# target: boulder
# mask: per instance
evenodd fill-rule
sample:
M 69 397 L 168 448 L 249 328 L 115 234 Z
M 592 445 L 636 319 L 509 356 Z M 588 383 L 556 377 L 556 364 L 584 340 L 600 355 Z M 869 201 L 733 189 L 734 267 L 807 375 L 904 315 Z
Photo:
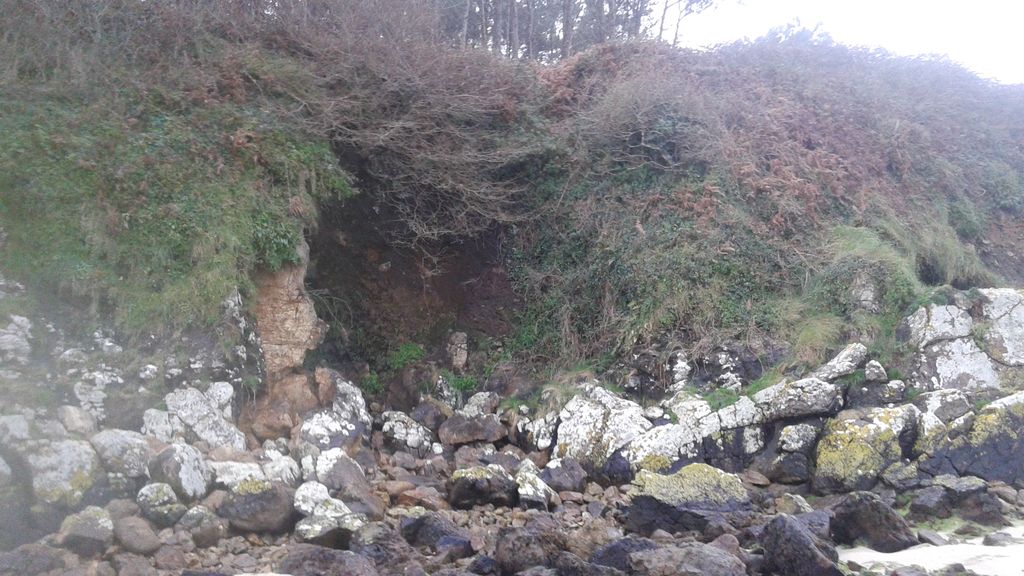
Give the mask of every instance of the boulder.
M 909 343 L 921 351 L 938 342 L 972 337 L 973 321 L 968 312 L 954 305 L 942 305 L 932 304 L 921 308 L 905 319 L 903 328 L 909 333 Z
M 532 419 L 522 415 L 515 423 L 516 434 L 519 440 L 519 444 L 524 450 L 539 451 L 546 451 L 552 447 L 558 424 L 558 412 L 553 411 Z
M 885 369 L 882 364 L 875 360 L 870 360 L 865 366 L 865 379 L 870 382 L 884 382 L 888 380 L 888 377 Z
M 970 394 L 998 389 L 1001 383 L 994 362 L 970 337 L 961 339 L 940 341 L 921 350 L 917 360 L 917 365 L 911 376 L 912 382 L 917 388 L 926 390 L 947 389 L 962 390 Z
M 262 466 L 255 462 L 221 461 L 209 461 L 208 465 L 213 474 L 213 481 L 217 486 L 230 489 L 243 482 L 255 480 L 260 481 L 264 481 L 268 480 Z
M 32 323 L 25 317 L 10 314 L 9 318 L 10 322 L 4 328 L 0 328 L 0 362 L 25 366 L 29 364 L 32 348 L 30 342 L 32 338 Z
M 108 513 L 104 509 L 91 506 L 78 513 L 67 517 L 61 525 L 59 537 L 62 546 L 83 557 L 90 557 L 102 555 L 113 541 L 113 523 Z
M 973 425 L 964 430 L 958 430 L 956 423 L 967 417 L 962 417 L 944 428 L 936 427 L 928 436 L 929 441 L 919 462 L 921 469 L 931 474 L 952 473 L 977 476 L 987 481 L 1000 481 L 1010 484 L 1024 482 L 1024 470 L 1019 464 L 1024 458 L 1024 402 L 1024 392 L 1018 392 L 985 405 L 973 419 Z
M 416 407 L 409 415 L 414 420 L 428 429 L 432 431 L 437 431 L 447 418 L 451 417 L 453 413 L 451 407 L 431 397 L 428 397 L 422 401 Z
M 57 549 L 38 543 L 28 543 L 20 546 L 9 552 L 0 552 L 0 576 L 26 576 L 47 573 L 65 568 L 66 564 L 64 557 L 65 553 Z
M 279 569 L 284 573 L 294 576 L 377 576 L 378 572 L 371 561 L 350 551 L 343 551 L 307 544 L 288 546 L 287 554 L 281 561 Z
M 1017 367 L 1024 367 L 1024 291 L 1012 289 L 981 289 L 979 291 L 984 299 L 982 310 L 984 317 L 988 320 L 987 329 L 983 334 L 986 350 L 990 356 L 1004 366 Z
M 205 506 L 197 505 L 187 511 L 180 519 L 177 527 L 187 531 L 196 547 L 201 548 L 207 548 L 217 545 L 228 533 L 228 523 Z
M 594 383 L 582 385 L 581 393 L 571 399 L 559 413 L 560 422 L 557 431 L 558 442 L 554 449 L 554 456 L 558 458 L 569 456 L 576 459 L 585 466 L 600 469 L 615 452 L 651 428 L 652 424 L 644 417 L 642 408 L 637 403 L 621 398 Z
M 448 501 L 453 508 L 469 509 L 476 505 L 493 504 L 497 506 L 512 506 L 517 503 L 518 495 L 518 485 L 513 477 L 502 467 L 496 464 L 491 464 L 487 466 L 478 466 L 457 470 L 452 475 L 448 489 Z
M 535 509 L 546 511 L 551 503 L 556 500 L 558 494 L 538 476 L 539 470 L 531 460 L 527 459 L 521 462 L 515 477 L 515 481 L 518 487 L 518 500 L 521 507 L 528 509 Z
M 340 449 L 333 449 L 321 453 L 317 461 L 317 477 L 328 489 L 336 492 L 336 496 L 347 504 L 354 512 L 363 514 L 372 519 L 379 519 L 383 518 L 385 510 L 384 502 L 375 494 L 363 471 L 362 467 Z
M 688 423 L 669 424 L 652 428 L 630 442 L 622 451 L 622 455 L 630 465 L 631 471 L 644 470 L 659 472 L 667 469 L 680 460 L 694 460 L 701 452 L 703 436 L 699 427 L 699 422 L 686 422 Z
M 394 448 L 422 456 L 432 453 L 438 454 L 442 452 L 443 448 L 440 443 L 434 442 L 432 432 L 404 413 L 396 411 L 388 411 L 381 414 L 384 422 L 382 430 L 384 437 Z
M 147 521 L 138 517 L 127 517 L 118 519 L 113 522 L 113 534 L 122 547 L 129 552 L 146 556 L 154 553 L 161 547 L 162 543 Z
M 354 512 L 342 501 L 331 497 L 327 487 L 321 483 L 311 481 L 303 484 L 296 490 L 293 503 L 296 511 L 305 516 L 296 527 L 296 534 L 304 541 L 343 547 L 347 545 L 352 536 L 365 522 L 365 516 Z
M 145 486 L 138 492 L 136 501 L 144 517 L 161 527 L 168 527 L 173 525 L 186 513 L 187 508 L 181 504 L 176 493 L 170 485 L 163 483 L 153 483 Z
M 58 509 L 73 509 L 81 503 L 85 495 L 103 477 L 103 471 L 98 457 L 90 443 L 78 440 L 62 440 L 45 444 L 28 454 L 26 458 L 32 478 L 32 486 L 37 504 Z
M 128 478 L 137 478 L 149 476 L 148 466 L 152 451 L 149 443 L 143 435 L 136 432 L 125 430 L 108 429 L 91 436 L 90 441 L 108 472 L 122 475 Z
M 372 419 L 366 407 L 365 400 L 360 389 L 347 380 L 339 379 L 335 381 L 336 395 L 330 408 L 317 412 L 305 420 L 300 429 L 300 438 L 323 450 L 339 447 L 347 447 L 355 444 L 367 437 L 372 426 Z
M 867 347 L 859 343 L 853 343 L 844 348 L 840 353 L 825 365 L 821 367 L 812 374 L 812 378 L 816 378 L 822 380 L 830 382 L 844 376 L 851 374 L 863 365 L 868 353 Z
M 186 430 L 186 440 L 202 441 L 212 449 L 227 447 L 237 451 L 244 451 L 246 447 L 245 436 L 224 416 L 223 394 L 215 393 L 212 398 L 197 389 L 189 387 L 173 391 L 164 398 L 168 414 L 176 418 L 183 424 Z
M 585 471 L 573 457 L 550 460 L 539 474 L 540 479 L 557 492 L 582 492 L 586 484 L 587 476 Z
M 738 476 L 724 472 L 705 464 L 695 463 L 684 467 L 674 474 L 664 475 L 642 470 L 637 474 L 630 492 L 632 502 L 628 511 L 627 527 L 632 531 L 649 534 L 658 528 L 671 531 L 692 530 L 703 530 L 711 519 L 730 513 L 749 510 L 751 506 L 750 497 Z
M 739 558 L 717 547 L 696 542 L 690 542 L 677 545 L 633 552 L 629 557 L 630 573 L 639 576 L 746 576 L 746 566 Z
M 838 557 L 834 548 L 826 541 L 816 535 L 803 523 L 792 516 L 785 514 L 779 514 L 766 525 L 760 535 L 759 542 L 764 551 L 764 573 L 792 576 L 842 576 L 843 572 L 837 566 Z
M 266 449 L 260 459 L 260 463 L 264 476 L 270 481 L 279 482 L 288 486 L 296 486 L 302 480 L 302 473 L 301 468 L 297 462 L 292 457 L 277 450 Z
M 848 495 L 832 508 L 834 515 L 831 524 L 832 536 L 837 543 L 852 544 L 861 539 L 867 546 L 880 552 L 892 553 L 918 544 L 917 538 L 910 526 L 903 517 L 880 499 L 876 494 L 868 492 L 855 492 Z
M 229 521 L 232 527 L 240 531 L 265 533 L 282 533 L 294 526 L 295 520 L 293 510 L 293 492 L 284 485 L 263 481 L 248 481 L 240 484 L 230 491 L 218 511 L 220 515 Z
M 511 527 L 501 528 L 498 532 L 494 558 L 502 575 L 512 575 L 530 568 L 553 566 L 558 556 L 567 546 L 566 536 L 556 527 L 537 523 L 523 527 Z
M 426 547 L 436 554 L 439 549 L 457 540 L 469 541 L 471 535 L 465 530 L 460 528 L 447 518 L 435 512 L 429 512 L 418 517 L 403 517 L 400 523 L 400 530 L 403 537 L 410 545 L 418 547 Z
M 764 422 L 783 419 L 833 413 L 843 405 L 843 387 L 824 378 L 812 377 L 790 382 L 784 381 L 764 389 L 754 394 L 752 399 Z
M 456 446 L 481 442 L 492 443 L 507 437 L 507 430 L 495 414 L 478 414 L 470 417 L 460 411 L 449 418 L 440 426 L 438 433 L 440 439 L 443 444 L 451 446 Z
M 170 485 L 179 496 L 186 501 L 199 499 L 207 494 L 213 475 L 212 471 L 200 452 L 195 448 L 187 444 L 177 443 L 169 446 L 154 456 L 149 463 L 149 476 L 153 481 Z
M 781 451 L 793 453 L 801 453 L 808 454 L 814 447 L 817 438 L 818 428 L 809 424 L 796 424 L 783 427 L 780 432 L 778 446 Z
M 883 471 L 903 458 L 905 448 L 912 446 L 916 435 L 919 410 L 911 404 L 894 408 L 883 408 L 845 412 L 827 423 L 823 436 L 817 445 L 814 474 L 812 480 L 815 490 L 825 493 L 845 492 L 869 489 L 874 486 Z
M 591 554 L 590 563 L 613 568 L 623 572 L 630 570 L 629 560 L 632 553 L 657 549 L 658 544 L 647 538 L 628 536 L 613 541 L 600 547 Z

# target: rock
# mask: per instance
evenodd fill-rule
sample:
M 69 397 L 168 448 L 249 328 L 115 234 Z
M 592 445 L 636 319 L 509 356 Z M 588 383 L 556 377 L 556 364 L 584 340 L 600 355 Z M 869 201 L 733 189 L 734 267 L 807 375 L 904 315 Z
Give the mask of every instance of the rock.
M 93 435 L 96 431 L 97 424 L 94 416 L 80 407 L 65 405 L 57 408 L 57 418 L 69 433 L 76 434 L 85 437 Z
M 157 576 L 159 572 L 150 565 L 150 561 L 139 555 L 128 553 L 123 553 L 115 556 L 112 560 L 112 564 L 118 576 Z
M 1024 292 L 1012 289 L 983 289 L 979 291 L 986 300 L 982 308 L 984 317 L 990 321 L 983 336 L 988 353 L 1003 366 L 1024 367 L 1024 315 Z
M 559 413 L 560 422 L 557 431 L 558 442 L 554 450 L 554 456 L 558 458 L 569 456 L 578 460 L 581 464 L 599 469 L 618 450 L 651 428 L 652 424 L 644 417 L 642 408 L 636 403 L 623 399 L 593 383 L 582 386 L 581 393 L 571 399 Z
M 294 531 L 300 541 L 336 548 L 344 548 L 348 547 L 353 534 L 364 524 L 364 516 L 353 514 L 338 517 L 313 515 L 302 519 L 296 524 Z
M 457 526 L 450 520 L 434 512 L 429 512 L 418 517 L 406 517 L 401 520 L 400 527 L 401 534 L 410 545 L 418 547 L 427 547 L 435 553 L 447 543 L 456 540 L 469 540 L 469 532 Z
M 251 481 L 241 483 L 229 492 L 218 513 L 229 521 L 232 527 L 240 531 L 253 532 L 282 533 L 294 526 L 293 505 L 293 494 L 288 488 L 280 484 L 263 481 Z
M 175 547 L 171 546 L 163 546 L 153 556 L 155 566 L 161 570 L 179 573 L 183 570 L 186 564 L 186 560 L 182 551 Z
M 421 456 L 432 453 L 440 453 L 444 450 L 441 445 L 433 441 L 432 432 L 402 412 L 388 411 L 381 414 L 384 422 L 382 430 L 385 438 L 396 448 L 400 450 L 405 450 Z
M 91 557 L 103 554 L 113 541 L 113 524 L 109 515 L 105 510 L 91 505 L 80 512 L 65 519 L 61 526 L 59 536 L 62 546 L 83 557 Z
M 939 486 L 945 489 L 948 493 L 954 505 L 962 502 L 971 496 L 984 492 L 987 488 L 987 483 L 980 478 L 973 476 L 966 476 L 960 477 L 947 474 L 942 474 L 934 477 L 932 481 L 934 486 Z
M 511 527 L 501 528 L 498 532 L 494 558 L 500 569 L 502 574 L 514 574 L 533 567 L 549 567 L 554 564 L 559 553 L 567 547 L 566 538 L 555 526 L 529 525 L 521 528 Z
M 276 450 L 264 450 L 264 454 L 260 461 L 263 473 L 267 480 L 281 483 L 290 486 L 296 486 L 302 479 L 301 467 L 293 458 Z
M 558 424 L 558 412 L 549 412 L 543 416 L 533 419 L 522 417 L 517 420 L 515 425 L 520 446 L 527 450 L 538 451 L 546 451 L 552 447 Z
M 751 422 L 751 424 L 776 420 L 833 413 L 842 406 L 843 387 L 824 378 L 812 377 L 790 382 L 783 381 L 758 392 L 751 396 L 755 406 L 762 416 L 758 421 Z
M 549 461 L 543 470 L 541 470 L 539 476 L 542 481 L 557 492 L 571 491 L 576 492 L 582 492 L 586 484 L 587 474 L 574 458 L 567 457 Z
M 499 465 L 492 464 L 485 467 L 481 466 L 457 470 L 452 474 L 448 490 L 448 502 L 455 508 L 467 509 L 477 505 L 491 504 L 508 507 L 516 504 L 518 496 L 518 486 L 514 478 Z
M 430 397 L 426 397 L 409 415 L 411 418 L 431 431 L 437 431 L 447 418 L 451 417 L 454 412 L 448 405 Z
M 350 551 L 341 551 L 307 544 L 289 546 L 287 556 L 281 561 L 280 570 L 292 576 L 377 576 L 378 572 L 371 561 Z
M 759 542 L 764 550 L 764 573 L 786 574 L 788 576 L 842 576 L 843 572 L 836 566 L 838 557 L 834 548 L 826 541 L 818 537 L 802 523 L 791 515 L 779 514 L 766 525 L 759 538 Z
M 32 323 L 27 318 L 13 314 L 8 317 L 10 321 L 5 328 L 0 329 L 0 362 L 25 366 L 29 365 L 32 349 L 30 341 L 32 337 Z
M 507 431 L 495 414 L 482 414 L 471 418 L 460 412 L 456 412 L 452 417 L 447 419 L 441 426 L 438 433 L 442 443 L 451 446 L 455 446 L 480 442 L 493 443 L 507 436 Z
M 795 494 L 791 494 L 787 493 L 775 499 L 776 511 L 781 514 L 796 515 L 812 512 L 813 509 L 802 496 Z
M 143 422 L 142 433 L 147 436 L 151 436 L 169 444 L 177 438 L 183 440 L 185 435 L 185 426 L 177 417 L 172 415 L 165 411 L 154 409 L 147 409 L 143 414 Z
M 336 491 L 336 496 L 345 502 L 354 512 L 364 514 L 373 520 L 383 518 L 385 510 L 384 504 L 375 494 L 364 474 L 362 467 L 340 449 L 332 449 L 322 453 L 317 461 L 317 476 L 321 483 L 331 490 Z
M 889 380 L 887 374 L 883 366 L 877 360 L 870 360 L 865 366 L 865 377 L 868 382 L 881 382 Z
M 372 420 L 361 391 L 352 383 L 340 378 L 334 380 L 336 395 L 330 408 L 316 413 L 304 421 L 300 430 L 301 438 L 323 450 L 339 447 L 346 447 L 357 443 L 368 435 L 372 425 Z
M 174 490 L 170 485 L 163 483 L 153 483 L 143 487 L 137 494 L 137 502 L 144 517 L 161 527 L 168 527 L 174 525 L 186 512 L 187 508 L 180 503 Z
M 207 548 L 217 545 L 228 533 L 228 524 L 211 510 L 205 506 L 199 505 L 188 510 L 179 521 L 178 526 L 188 532 L 197 548 Z
M 904 326 L 909 332 L 909 342 L 920 351 L 935 343 L 970 337 L 973 329 L 973 321 L 967 312 L 953 305 L 941 305 L 931 304 L 916 311 L 904 321 Z
M 928 544 L 934 546 L 944 546 L 949 544 L 949 542 L 946 538 L 934 531 L 926 529 L 920 529 L 918 532 L 918 540 L 922 543 Z
M 41 574 L 63 569 L 66 565 L 62 551 L 39 543 L 31 543 L 22 545 L 10 552 L 0 552 L 0 576 L 25 576 Z
M 891 553 L 916 545 L 917 539 L 906 520 L 874 494 L 867 492 L 854 492 L 843 498 L 833 509 L 834 516 L 831 525 L 833 537 L 837 543 L 852 544 L 861 538 L 869 548 L 882 552 Z
M 450 365 L 453 370 L 460 372 L 465 369 L 468 358 L 468 335 L 464 332 L 453 332 L 449 338 L 447 349 Z
M 965 520 L 983 525 L 1000 527 L 1010 525 L 1006 517 L 1007 506 L 997 497 L 988 493 L 976 493 L 964 500 L 960 505 L 959 514 Z
M 858 343 L 853 343 L 844 348 L 840 353 L 826 364 L 813 373 L 811 377 L 830 382 L 844 376 L 851 374 L 861 366 L 866 359 L 868 351 L 865 345 Z
M 124 549 L 130 552 L 147 556 L 154 553 L 161 547 L 162 543 L 150 526 L 144 519 L 137 517 L 129 517 L 116 520 L 113 524 L 113 534 Z
M 982 351 L 971 338 L 962 338 L 955 340 L 944 340 L 923 349 L 918 357 L 917 366 L 912 375 L 912 382 L 917 388 L 926 390 L 947 389 L 956 389 L 971 393 L 998 389 L 1000 382 L 995 365 L 989 356 Z
M 62 440 L 42 445 L 39 449 L 28 454 L 26 458 L 32 477 L 32 487 L 37 503 L 54 507 L 71 509 L 77 507 L 85 495 L 102 477 L 102 468 L 96 453 L 88 442 L 76 440 Z
M 520 465 L 515 478 L 518 489 L 518 497 L 519 505 L 524 508 L 547 511 L 550 504 L 557 499 L 557 493 L 545 483 L 538 475 L 539 471 L 533 462 L 525 459 Z
M 749 495 L 738 477 L 707 465 L 698 463 L 685 466 L 677 472 L 668 476 L 645 471 L 639 472 L 630 491 L 632 503 L 628 511 L 627 527 L 633 531 L 649 534 L 657 527 L 672 531 L 689 530 L 704 530 L 710 518 L 720 517 L 724 514 L 750 509 L 751 503 Z
M 779 449 L 787 452 L 808 454 L 813 448 L 817 438 L 818 430 L 816 427 L 809 424 L 797 424 L 783 427 L 779 434 Z
M 855 411 L 845 412 L 827 424 L 824 435 L 817 445 L 816 464 L 812 481 L 815 490 L 826 493 L 844 492 L 869 489 L 875 485 L 880 474 L 903 457 L 905 446 L 912 446 L 916 434 L 919 411 L 912 404 L 894 408 L 879 408 L 866 411 Z
M 639 576 L 746 576 L 746 565 L 735 556 L 716 547 L 700 543 L 692 542 L 675 546 L 635 552 L 629 555 L 630 573 Z
M 1024 459 L 1024 437 L 1021 432 L 1024 428 L 1024 392 L 1017 392 L 986 405 L 974 418 L 973 424 L 966 433 L 956 433 L 956 423 L 950 423 L 947 428 L 937 427 L 928 437 L 925 453 L 918 462 L 921 469 L 932 474 L 955 472 L 960 475 L 973 475 L 988 481 L 1000 481 L 1010 484 L 1024 482 L 1024 470 L 1017 464 Z
M 594 551 L 590 558 L 591 563 L 616 569 L 623 572 L 630 571 L 629 559 L 632 553 L 657 549 L 658 545 L 652 540 L 645 538 L 633 536 L 618 539 L 601 547 Z
M 220 461 L 211 461 L 207 463 L 213 474 L 214 483 L 218 486 L 225 488 L 230 489 L 243 482 L 255 480 L 260 481 L 268 481 L 262 467 L 258 463 L 252 462 Z
M 149 463 L 149 475 L 154 482 L 160 482 L 170 485 L 179 496 L 186 501 L 199 499 L 207 494 L 213 475 L 212 471 L 200 452 L 188 444 L 177 443 L 169 446 L 152 458 Z
M 152 452 L 149 443 L 141 433 L 124 430 L 108 429 L 91 436 L 90 442 L 100 458 L 105 468 L 110 472 L 123 475 L 128 478 L 149 477 L 148 465 Z
M 246 447 L 245 437 L 232 423 L 225 419 L 222 406 L 218 397 L 211 398 L 195 388 L 183 388 L 170 393 L 165 398 L 169 415 L 177 418 L 186 428 L 186 439 L 191 440 L 203 441 L 212 449 L 227 447 L 237 451 L 244 451 Z
M 622 455 L 630 465 L 631 471 L 644 470 L 659 472 L 667 469 L 680 460 L 693 459 L 699 455 L 703 438 L 698 423 L 689 423 L 685 424 L 671 424 L 654 427 L 629 443 L 622 451 Z
M 1018 543 L 1020 541 L 1008 533 L 1002 532 L 998 532 L 989 534 L 984 537 L 982 543 L 985 546 L 1007 546 Z

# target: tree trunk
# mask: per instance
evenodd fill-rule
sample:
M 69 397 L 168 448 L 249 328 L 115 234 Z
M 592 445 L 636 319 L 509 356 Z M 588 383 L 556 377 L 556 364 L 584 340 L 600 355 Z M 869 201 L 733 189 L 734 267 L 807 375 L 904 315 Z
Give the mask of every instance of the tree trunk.
M 470 17 L 473 0 L 465 0 L 465 5 L 459 39 L 459 43 L 460 47 L 465 48 L 468 44 L 468 35 L 469 17 Z
M 567 58 L 571 55 L 573 47 L 573 38 L 575 26 L 575 0 L 562 0 L 562 41 L 561 54 L 562 58 Z
M 518 59 L 520 46 L 519 35 L 518 6 L 517 0 L 509 0 L 509 55 L 511 59 Z
M 481 18 L 479 44 L 480 47 L 486 49 L 488 41 L 488 31 L 489 15 L 488 4 L 489 0 L 480 0 Z
M 493 7 L 491 35 L 492 50 L 498 54 L 502 54 L 502 39 L 503 31 L 502 4 L 500 0 L 496 0 Z
M 526 53 L 528 59 L 533 59 L 536 57 L 535 46 L 534 11 L 535 7 L 535 0 L 527 0 L 528 19 L 527 26 L 527 40 Z

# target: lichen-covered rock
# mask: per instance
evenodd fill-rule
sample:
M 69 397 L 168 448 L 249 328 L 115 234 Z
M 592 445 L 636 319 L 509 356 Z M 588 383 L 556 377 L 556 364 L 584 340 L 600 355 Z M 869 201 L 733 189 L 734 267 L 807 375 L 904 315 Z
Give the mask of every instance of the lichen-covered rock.
M 67 517 L 61 525 L 59 537 L 62 546 L 83 557 L 91 557 L 100 555 L 109 547 L 113 540 L 113 523 L 108 512 L 100 507 L 91 506 L 78 513 Z
M 95 434 L 90 438 L 90 442 L 96 451 L 108 472 L 120 474 L 128 478 L 148 477 L 148 465 L 153 451 L 143 435 L 136 432 L 125 430 L 108 429 Z
M 176 438 L 184 438 L 185 432 L 185 426 L 177 417 L 172 415 L 165 411 L 156 409 L 147 409 L 143 414 L 143 423 L 142 432 L 144 435 L 151 436 L 165 442 L 171 442 Z
M 921 350 L 918 361 L 918 365 L 912 376 L 912 380 L 916 387 L 927 390 L 945 389 L 952 388 L 962 390 L 970 393 L 999 388 L 1000 382 L 996 367 L 991 358 L 970 338 L 963 338 L 952 340 L 942 340 Z
M 180 519 L 178 527 L 188 532 L 195 546 L 202 548 L 207 548 L 217 545 L 228 533 L 228 523 L 205 506 L 198 505 L 189 509 Z
M 32 349 L 30 341 L 32 337 L 32 322 L 23 316 L 9 315 L 9 322 L 5 328 L 0 328 L 0 362 L 25 366 L 29 364 Z
M 816 427 L 809 424 L 796 424 L 783 427 L 779 434 L 779 449 L 786 452 L 792 452 L 807 453 L 813 448 L 817 438 L 818 430 Z
M 537 467 L 530 459 L 521 462 L 515 478 L 518 489 L 518 500 L 521 507 L 529 509 L 537 509 L 546 511 L 551 503 L 557 496 L 556 492 L 539 477 L 539 471 Z
M 478 466 L 457 470 L 453 473 L 449 483 L 448 500 L 452 507 L 456 508 L 467 509 L 477 505 L 492 504 L 499 506 L 512 506 L 517 503 L 518 493 L 518 485 L 513 477 L 502 467 L 496 464 L 491 464 L 487 466 Z
M 254 480 L 240 483 L 229 492 L 218 513 L 229 521 L 232 527 L 238 530 L 248 532 L 283 533 L 295 525 L 293 510 L 293 495 L 291 490 L 280 484 L 264 481 Z
M 823 378 L 812 377 L 791 382 L 782 382 L 769 387 L 754 394 L 752 399 L 758 409 L 763 415 L 763 421 L 768 421 L 831 413 L 842 407 L 842 387 Z
M 1024 292 L 1012 289 L 983 289 L 979 291 L 985 299 L 983 310 L 985 318 L 989 320 L 988 328 L 983 335 L 987 351 L 994 359 L 1004 365 L 1016 367 L 1024 367 Z
M 351 445 L 358 442 L 367 436 L 372 425 L 372 420 L 361 391 L 354 384 L 338 377 L 333 381 L 336 389 L 334 400 L 330 408 L 317 412 L 304 421 L 300 430 L 301 438 L 323 450 Z
M 598 469 L 618 450 L 651 428 L 652 424 L 644 417 L 642 408 L 634 402 L 621 398 L 593 383 L 582 386 L 582 391 L 568 402 L 559 414 L 560 422 L 557 431 L 557 444 L 554 450 L 555 457 L 573 457 L 583 464 Z
M 816 378 L 822 380 L 830 382 L 843 376 L 851 374 L 856 370 L 862 366 L 867 357 L 868 350 L 863 344 L 857 343 L 852 343 L 845 348 L 835 357 L 825 365 L 821 367 L 812 374 L 812 378 Z
M 870 382 L 883 382 L 889 380 L 885 369 L 880 362 L 871 359 L 865 366 L 865 379 Z
M 195 448 L 187 444 L 176 443 L 169 446 L 153 457 L 149 463 L 149 474 L 153 481 L 165 483 L 171 486 L 180 497 L 186 500 L 193 500 L 201 498 L 206 495 L 213 476 L 212 471 L 200 452 Z
M 655 427 L 629 443 L 623 451 L 623 455 L 634 471 L 642 469 L 658 472 L 666 469 L 681 459 L 693 459 L 699 455 L 703 438 L 700 429 L 692 423 L 680 423 Z
M 138 492 L 136 499 L 143 517 L 162 527 L 168 527 L 173 525 L 187 512 L 187 508 L 181 504 L 176 493 L 170 485 L 163 483 L 153 483 L 145 486 Z
M 366 477 L 362 467 L 340 449 L 333 449 L 321 453 L 317 461 L 317 479 L 331 490 L 355 512 L 363 514 L 372 519 L 378 519 L 383 518 L 385 510 L 384 502 L 376 495 Z
M 457 412 L 470 419 L 471 419 L 495 413 L 500 403 L 501 399 L 495 392 L 480 392 L 471 396 L 463 407 Z
M 302 478 L 301 468 L 297 462 L 292 457 L 277 450 L 265 450 L 260 460 L 260 464 L 265 477 L 269 480 L 279 482 L 288 486 L 296 486 Z
M 224 461 L 211 461 L 207 463 L 213 474 L 213 480 L 216 485 L 230 489 L 245 481 L 257 480 L 262 481 L 268 480 L 262 468 L 258 463 L 252 462 Z
M 440 443 L 434 442 L 432 433 L 425 427 L 419 424 L 405 413 L 396 411 L 387 411 L 382 414 L 384 437 L 398 449 L 422 456 L 431 453 L 440 453 L 444 450 Z
M 710 519 L 725 514 L 749 509 L 751 504 L 749 495 L 738 477 L 705 464 L 695 463 L 684 467 L 674 474 L 664 475 L 642 470 L 637 474 L 630 492 L 632 503 L 629 509 L 627 525 L 633 531 L 649 534 L 655 529 L 674 530 L 703 530 Z
M 879 476 L 887 467 L 901 460 L 912 445 L 916 435 L 919 410 L 911 404 L 894 408 L 881 408 L 864 411 L 850 411 L 841 415 L 827 424 L 824 434 L 817 446 L 813 479 L 813 486 L 818 492 L 831 493 L 870 489 L 877 481 Z
M 186 439 L 205 442 L 211 449 L 226 447 L 239 451 L 244 451 L 246 447 L 245 437 L 234 425 L 224 417 L 224 407 L 221 403 L 221 396 L 215 392 L 213 399 L 195 388 L 185 388 L 169 393 L 165 399 L 169 415 L 177 418 L 187 430 Z
M 516 431 L 520 441 L 519 445 L 529 450 L 546 451 L 552 447 L 558 422 L 558 412 L 549 412 L 535 419 L 523 417 L 516 421 Z
M 909 340 L 912 345 L 922 350 L 934 343 L 970 337 L 973 327 L 973 320 L 967 312 L 954 305 L 940 305 L 932 304 L 928 306 L 920 308 L 905 320 L 905 325 L 909 332 Z
M 1024 481 L 1024 469 L 1019 465 L 1024 458 L 1024 392 L 1018 392 L 988 404 L 978 412 L 969 431 L 956 431 L 956 422 L 963 420 L 964 415 L 949 425 L 950 432 L 931 436 L 925 453 L 919 460 L 920 469 L 932 474 L 953 472 L 962 475 L 974 475 L 989 481 L 1001 481 L 1011 484 Z
M 71 440 L 63 440 L 45 444 L 27 455 L 27 460 L 32 477 L 32 487 L 37 502 L 49 506 L 73 508 L 79 505 L 85 494 L 102 478 L 102 469 L 99 459 L 92 446 L 87 441 Z

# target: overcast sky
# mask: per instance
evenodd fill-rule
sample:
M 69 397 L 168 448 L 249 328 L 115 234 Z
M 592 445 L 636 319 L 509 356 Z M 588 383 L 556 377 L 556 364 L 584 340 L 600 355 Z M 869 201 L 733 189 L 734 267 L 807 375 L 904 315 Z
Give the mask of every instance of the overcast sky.
M 983 76 L 1007 83 L 1024 83 L 1024 0 L 767 0 L 720 0 L 716 7 L 683 20 L 679 44 L 699 48 L 746 38 L 756 38 L 773 28 L 797 22 L 808 29 L 817 26 L 838 42 L 849 45 L 881 47 L 900 55 L 942 54 Z

